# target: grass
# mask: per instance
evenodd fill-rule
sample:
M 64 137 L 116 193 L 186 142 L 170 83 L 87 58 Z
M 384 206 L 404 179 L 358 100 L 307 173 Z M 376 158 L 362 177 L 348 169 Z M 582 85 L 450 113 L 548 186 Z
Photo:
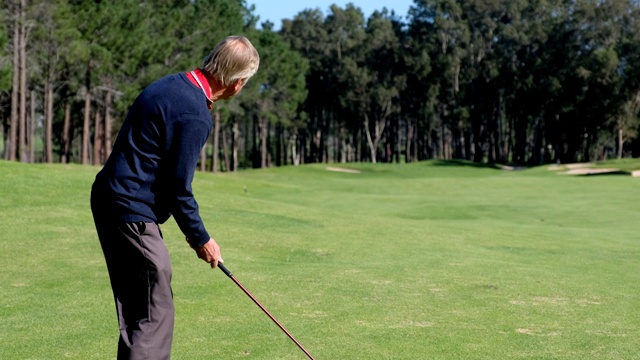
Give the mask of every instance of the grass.
M 206 224 L 221 246 L 227 267 L 317 359 L 635 359 L 640 343 L 640 256 L 639 246 L 640 180 L 629 176 L 561 177 L 543 167 L 511 172 L 459 163 L 428 162 L 405 165 L 348 164 L 359 174 L 330 172 L 322 164 L 250 171 L 233 174 L 197 174 L 194 187 Z M 105 266 L 89 212 L 89 187 L 98 168 L 73 165 L 27 165 L 0 161 L 0 270 L 0 359 L 114 359 L 117 325 Z M 173 359 L 305 359 L 304 355 L 221 271 L 208 269 L 186 244 L 172 219 L 162 227 L 173 261 L 176 320 Z

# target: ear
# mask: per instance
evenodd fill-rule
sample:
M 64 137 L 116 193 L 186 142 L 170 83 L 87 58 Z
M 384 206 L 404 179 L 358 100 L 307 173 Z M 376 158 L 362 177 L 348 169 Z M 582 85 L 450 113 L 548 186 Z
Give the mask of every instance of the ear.
M 237 90 L 241 89 L 246 83 L 246 79 L 239 79 L 235 81 L 234 85 L 234 89 Z

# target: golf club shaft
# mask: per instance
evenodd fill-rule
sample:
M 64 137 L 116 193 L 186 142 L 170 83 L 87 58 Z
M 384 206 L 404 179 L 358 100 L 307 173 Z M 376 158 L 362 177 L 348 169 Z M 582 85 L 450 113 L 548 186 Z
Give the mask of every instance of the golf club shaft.
M 289 333 L 284 326 L 280 324 L 258 300 L 242 285 L 222 263 L 218 263 L 218 267 L 230 278 L 232 279 L 237 286 L 241 288 L 246 295 L 250 297 L 253 302 L 260 307 L 265 314 L 289 337 L 307 356 L 310 360 L 315 360 L 311 354 Z

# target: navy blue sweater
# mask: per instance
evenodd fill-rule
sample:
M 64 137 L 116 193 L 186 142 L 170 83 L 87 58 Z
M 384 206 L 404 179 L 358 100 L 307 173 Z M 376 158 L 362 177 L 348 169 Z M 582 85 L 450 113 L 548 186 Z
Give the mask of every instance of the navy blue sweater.
M 150 222 L 163 223 L 172 215 L 180 228 L 195 247 L 206 243 L 210 238 L 200 217 L 197 203 L 192 192 L 192 182 L 200 153 L 212 129 L 212 120 L 203 91 L 188 80 L 184 73 L 166 76 L 149 85 L 134 102 L 120 130 L 111 153 L 104 167 L 97 175 L 92 188 L 92 196 L 101 207 L 105 216 L 113 217 L 116 221 L 131 222 Z

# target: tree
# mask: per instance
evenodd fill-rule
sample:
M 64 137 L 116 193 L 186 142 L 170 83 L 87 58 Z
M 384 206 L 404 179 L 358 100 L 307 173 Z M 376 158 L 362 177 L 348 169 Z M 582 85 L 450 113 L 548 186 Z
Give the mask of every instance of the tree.
M 374 12 L 368 21 L 366 31 L 367 37 L 364 43 L 366 55 L 366 65 L 371 71 L 373 80 L 369 90 L 370 94 L 370 105 L 365 114 L 370 114 L 365 118 L 364 129 L 373 163 L 377 162 L 377 154 L 380 150 L 380 144 L 392 117 L 400 113 L 400 94 L 406 86 L 406 78 L 404 65 L 401 59 L 401 44 L 395 30 L 392 18 L 386 10 L 382 12 Z M 391 149 L 387 148 L 383 155 L 389 162 Z M 393 134 L 387 136 L 394 138 Z
M 543 0 L 415 0 L 405 21 L 384 8 L 366 19 L 355 5 L 329 7 L 326 15 L 319 9 L 306 9 L 283 23 L 279 33 L 268 23 L 256 30 L 257 18 L 243 0 L 119 1 L 15 0 L 3 2 L 0 32 L 0 106 L 6 159 L 35 161 L 35 134 L 44 136 L 44 161 L 52 162 L 57 151 L 62 162 L 102 163 L 109 154 L 112 136 L 118 129 L 131 103 L 144 87 L 165 74 L 194 69 L 218 39 L 231 34 L 246 34 L 263 55 L 262 68 L 235 102 L 215 103 L 212 141 L 203 151 L 200 168 L 213 170 L 332 161 L 401 161 L 401 153 L 406 161 L 459 158 L 484 162 L 535 164 L 603 159 L 615 150 L 617 157 L 640 153 L 637 97 L 640 89 L 640 4 L 637 0 L 585 1 Z
M 3 131 L 2 136 L 4 147 L 3 152 L 6 159 L 9 152 L 8 132 L 9 124 L 6 117 L 5 104 L 7 101 L 6 92 L 12 88 L 12 78 L 11 55 L 9 47 L 9 39 L 4 20 L 7 12 L 5 8 L 0 8 L 0 112 L 1 120 L 0 125 L 2 125 Z
M 619 73 L 621 73 L 621 89 L 619 93 L 622 105 L 613 119 L 613 133 L 616 138 L 616 154 L 618 158 L 624 157 L 626 143 L 631 143 L 631 140 L 637 139 L 640 128 L 640 25 L 639 17 L 640 11 L 637 2 L 629 1 L 620 1 L 622 9 L 617 20 L 620 25 L 621 34 L 620 39 L 616 44 L 617 53 L 619 58 Z M 633 149 L 629 149 L 629 153 L 634 154 Z
M 415 141 L 406 145 L 408 149 L 413 146 L 413 154 L 407 153 L 407 161 L 431 158 L 435 152 L 438 156 L 447 157 L 443 149 L 448 146 L 443 142 L 451 127 L 467 120 L 469 111 L 464 104 L 465 89 L 468 79 L 462 74 L 463 62 L 468 53 L 470 38 L 469 30 L 464 18 L 463 9 L 457 1 L 415 1 L 409 12 L 409 44 L 410 50 L 408 62 L 409 66 L 409 100 L 414 99 L 418 100 L 417 105 L 407 104 L 402 108 L 409 111 L 416 120 L 410 122 L 409 138 Z M 460 131 L 457 135 L 460 144 L 466 144 Z M 464 154 L 471 155 L 470 148 Z M 437 136 L 433 141 L 432 135 Z M 418 147 L 423 148 L 419 152 Z
M 300 162 L 313 162 L 322 161 L 325 155 L 323 140 L 326 136 L 325 131 L 329 116 L 334 110 L 336 98 L 335 92 L 337 88 L 334 71 L 337 53 L 335 43 L 329 36 L 329 31 L 325 24 L 325 18 L 321 10 L 317 9 L 306 9 L 295 16 L 293 20 L 283 20 L 281 34 L 290 47 L 302 55 L 309 62 L 309 70 L 306 77 L 306 86 L 308 93 L 307 100 L 303 106 L 307 119 L 306 132 L 300 132 L 294 142 L 297 154 L 300 158 Z
M 38 65 L 34 67 L 37 72 L 37 77 L 44 80 L 43 93 L 44 105 L 42 110 L 44 115 L 44 146 L 43 161 L 49 163 L 53 162 L 53 126 L 55 113 L 54 108 L 57 90 L 65 85 L 67 79 L 63 79 L 64 67 L 67 63 L 73 61 L 74 47 L 79 35 L 72 24 L 68 23 L 72 17 L 67 1 L 43 1 L 33 6 L 33 18 L 39 25 L 33 29 L 33 53 Z
M 190 41 L 186 42 L 192 50 L 193 59 L 199 59 L 212 50 L 212 44 L 201 40 L 205 38 L 220 39 L 231 34 L 241 34 L 248 25 L 253 20 L 247 17 L 247 10 L 244 5 L 244 1 L 224 1 L 208 0 L 206 1 L 200 0 L 194 2 L 194 12 L 195 18 L 190 20 L 196 25 L 195 30 L 188 38 Z M 220 167 L 219 163 L 220 145 L 221 115 L 218 109 L 215 109 L 213 115 L 214 124 L 211 136 L 212 142 L 211 168 L 213 172 L 218 171 Z M 213 23 L 198 21 L 202 16 L 215 19 Z M 192 63 L 191 68 L 201 65 Z M 203 149 L 203 159 L 205 154 L 206 149 Z M 204 168 L 203 163 L 200 167 Z
M 261 68 L 251 81 L 242 98 L 242 104 L 257 121 L 257 139 L 259 147 L 259 160 L 254 163 L 262 168 L 270 166 L 274 157 L 277 164 L 286 163 L 287 144 L 298 136 L 298 122 L 294 121 L 298 115 L 299 106 L 306 100 L 305 78 L 308 68 L 308 63 L 297 52 L 290 49 L 281 36 L 272 31 L 272 24 L 265 23 L 262 30 L 253 36 L 256 40 L 255 46 L 261 56 Z M 276 128 L 275 141 L 270 141 L 271 134 Z M 273 156 L 272 150 L 276 150 L 276 156 Z M 285 135 L 285 129 L 290 133 Z
M 13 16 L 12 27 L 12 79 L 11 104 L 10 133 L 7 145 L 6 158 L 12 161 L 16 160 L 18 149 L 18 133 L 20 110 L 18 106 L 18 102 L 20 95 L 20 72 L 21 44 L 21 29 L 23 31 L 21 3 L 15 0 L 9 9 Z

